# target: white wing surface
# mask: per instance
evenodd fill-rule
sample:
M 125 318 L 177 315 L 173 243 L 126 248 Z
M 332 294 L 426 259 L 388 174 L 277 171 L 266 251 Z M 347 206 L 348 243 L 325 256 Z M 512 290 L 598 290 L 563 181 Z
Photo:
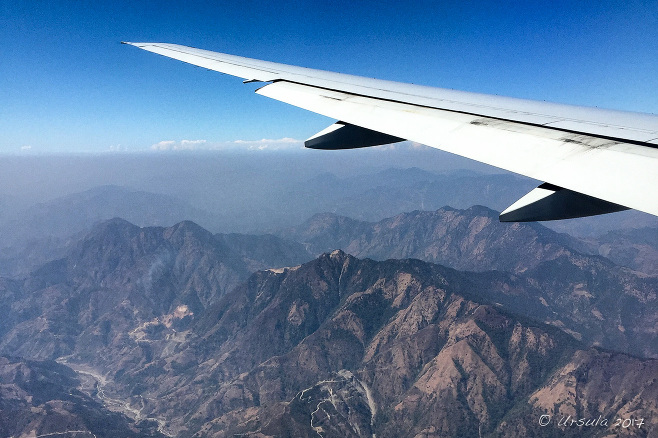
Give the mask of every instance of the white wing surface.
M 338 149 L 369 146 L 404 140 L 410 140 L 546 182 L 525 196 L 501 214 L 501 220 L 515 221 L 560 219 L 598 214 L 632 208 L 658 216 L 658 116 L 646 114 L 598 109 L 510 98 L 392 82 L 274 63 L 165 43 L 127 43 L 148 51 L 251 81 L 269 82 L 256 93 L 341 121 L 306 141 L 307 148 Z

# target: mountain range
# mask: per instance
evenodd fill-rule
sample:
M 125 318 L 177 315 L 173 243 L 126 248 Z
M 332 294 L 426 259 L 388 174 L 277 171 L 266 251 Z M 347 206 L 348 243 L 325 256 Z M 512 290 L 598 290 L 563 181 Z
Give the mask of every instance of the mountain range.
M 518 313 L 538 319 L 561 328 L 590 345 L 598 345 L 647 357 L 658 357 L 658 343 L 655 329 L 658 316 L 655 311 L 658 278 L 632 269 L 615 265 L 610 259 L 578 250 L 587 249 L 583 241 L 553 231 L 537 223 L 499 223 L 495 211 L 477 205 L 463 211 L 446 207 L 433 212 L 418 211 L 399 215 L 376 223 L 363 222 L 331 214 L 316 215 L 304 224 L 281 232 L 281 236 L 300 241 L 314 254 L 340 249 L 356 256 L 384 260 L 391 258 L 415 258 L 468 271 L 502 271 L 516 274 L 524 285 L 504 294 L 496 293 L 496 299 Z M 647 254 L 658 254 L 657 249 L 647 244 Z M 616 253 L 615 248 L 609 244 L 608 255 Z
M 75 192 L 74 188 L 84 184 L 69 183 L 44 188 L 44 182 L 24 181 L 21 185 L 21 165 L 27 166 L 22 173 L 31 174 L 36 170 L 47 182 L 50 165 L 37 161 L 20 164 L 20 159 L 7 168 L 0 160 L 2 187 L 8 194 L 0 193 L 0 276 L 23 276 L 47 261 L 64 256 L 68 247 L 86 234 L 98 223 L 118 216 L 140 226 L 171 226 L 183 220 L 191 220 L 214 232 L 271 233 L 301 222 L 317 213 L 330 212 L 363 221 L 377 221 L 415 210 L 434 211 L 447 205 L 466 209 L 476 201 L 499 212 L 535 186 L 536 182 L 507 174 L 485 174 L 469 171 L 437 173 L 417 168 L 388 168 L 340 174 L 335 168 L 308 164 L 311 168 L 292 171 L 288 161 L 257 164 L 250 160 L 244 174 L 238 174 L 232 165 L 245 166 L 241 161 L 209 159 L 199 162 L 156 160 L 169 172 L 164 176 L 160 167 L 155 176 L 147 171 L 153 164 L 136 158 L 99 163 L 79 157 L 70 163 L 63 161 L 59 166 L 88 166 L 84 173 L 78 168 L 69 178 L 91 178 L 96 184 Z M 647 269 L 655 265 L 655 245 L 648 256 L 637 240 L 645 241 L 655 235 L 658 222 L 654 216 L 628 211 L 576 221 L 557 221 L 545 224 L 553 229 L 593 239 L 595 245 L 599 236 L 611 231 L 646 229 L 629 233 L 629 246 L 619 251 L 625 254 L 619 262 L 635 259 Z M 132 186 L 119 186 L 107 173 L 114 175 L 118 171 L 132 174 Z M 53 190 L 58 196 L 34 195 L 34 191 L 47 193 Z M 213 165 L 225 171 L 209 171 Z M 209 172 L 198 173 L 199 165 Z M 607 254 L 607 247 L 601 247 L 602 254 Z
M 646 437 L 655 433 L 658 369 L 656 337 L 656 277 L 621 266 L 600 255 L 587 254 L 582 242 L 535 224 L 499 224 L 494 211 L 475 207 L 464 210 L 445 208 L 432 212 L 412 212 L 371 224 L 333 215 L 318 215 L 303 225 L 272 235 L 214 234 L 187 220 L 170 227 L 140 227 L 120 219 L 103 222 L 68 247 L 63 257 L 42 265 L 23 278 L 0 278 L 0 351 L 9 369 L 37 370 L 1 374 L 3 415 L 14 405 L 34 414 L 28 423 L 9 423 L 13 433 L 63 433 L 63 425 L 98 430 L 83 425 L 107 421 L 135 436 L 319 436 L 582 436 L 583 427 L 559 425 L 561 419 L 605 418 L 609 424 L 585 429 L 590 437 L 618 433 Z M 29 375 L 43 375 L 52 391 L 41 396 L 42 387 L 31 387 Z M 614 426 L 615 419 L 633 421 L 633 427 Z M 62 417 L 53 417 L 47 406 L 57 406 Z M 542 415 L 549 415 L 552 423 L 541 428 Z
M 375 222 L 367 222 L 331 213 L 323 213 L 315 215 L 300 225 L 279 231 L 277 235 L 302 242 L 313 255 L 340 248 L 354 255 L 378 259 L 410 257 L 467 270 L 486 270 L 493 269 L 516 272 L 520 272 L 566 252 L 577 252 L 589 255 L 601 255 L 615 263 L 654 276 L 658 259 L 658 228 L 647 228 L 610 232 L 598 238 L 575 238 L 567 234 L 556 232 L 538 223 L 502 223 L 498 221 L 498 212 L 482 206 L 474 206 L 463 210 L 447 207 L 443 207 L 435 211 L 415 211 L 401 214 Z
M 172 227 L 138 227 L 120 218 L 101 223 L 71 248 L 66 257 L 45 264 L 21 281 L 4 280 L 3 298 L 9 305 L 3 306 L 0 349 L 15 355 L 37 359 L 52 359 L 70 354 L 78 342 L 88 343 L 90 352 L 109 338 L 131 331 L 135 326 L 172 311 L 183 304 L 192 313 L 199 312 L 246 278 L 256 269 L 281 266 L 305 260 L 306 254 L 299 245 L 271 236 L 264 236 L 263 240 L 274 247 L 274 252 L 267 253 L 265 243 L 248 258 L 239 253 L 247 243 L 231 236 L 214 235 L 192 222 L 182 222 Z

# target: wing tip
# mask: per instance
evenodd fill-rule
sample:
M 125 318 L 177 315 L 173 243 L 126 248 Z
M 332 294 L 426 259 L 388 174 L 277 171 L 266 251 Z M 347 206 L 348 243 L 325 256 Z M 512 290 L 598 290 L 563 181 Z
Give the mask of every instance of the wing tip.
M 134 42 L 125 41 L 121 41 L 121 44 L 132 45 L 139 48 L 143 48 L 145 46 L 156 44 L 154 43 Z

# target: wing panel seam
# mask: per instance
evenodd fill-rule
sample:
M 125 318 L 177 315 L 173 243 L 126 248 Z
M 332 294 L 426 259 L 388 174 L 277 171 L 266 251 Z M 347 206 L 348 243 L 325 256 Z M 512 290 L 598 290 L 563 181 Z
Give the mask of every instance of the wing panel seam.
M 555 131 L 573 134 L 587 135 L 593 137 L 616 142 L 625 143 L 657 149 L 658 145 L 637 140 L 627 139 L 618 137 L 595 134 L 584 131 L 571 130 L 538 123 L 524 122 L 516 120 L 486 115 L 459 110 L 449 109 L 433 106 L 380 97 L 375 97 L 364 94 L 349 92 L 343 90 L 307 84 L 286 79 L 276 79 L 271 81 L 272 83 L 283 82 L 340 93 L 357 97 L 361 97 L 395 103 L 410 105 L 422 108 L 432 109 L 484 118 L 533 127 L 538 127 Z

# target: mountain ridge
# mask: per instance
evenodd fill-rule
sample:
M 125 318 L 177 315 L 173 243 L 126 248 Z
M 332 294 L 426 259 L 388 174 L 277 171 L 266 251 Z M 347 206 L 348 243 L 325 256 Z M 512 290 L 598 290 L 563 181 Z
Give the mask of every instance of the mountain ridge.
M 249 280 L 211 307 L 192 326 L 193 338 L 155 375 L 120 376 L 130 387 L 132 378 L 145 385 L 151 398 L 164 391 L 180 399 L 193 401 L 195 414 L 174 428 L 184 436 L 196 429 L 204 436 L 243 433 L 272 437 L 294 432 L 296 436 L 314 436 L 320 431 L 354 437 L 375 432 L 378 436 L 412 436 L 435 429 L 434 435 L 473 435 L 481 425 L 488 435 L 500 432 L 503 419 L 516 427 L 533 415 L 549 410 L 545 384 L 562 385 L 573 377 L 570 365 L 582 368 L 605 357 L 621 357 L 634 367 L 639 363 L 651 364 L 647 375 L 658 373 L 658 362 L 594 349 L 589 350 L 559 329 L 515 315 L 489 302 L 478 292 L 487 281 L 487 275 L 466 276 L 460 272 L 416 260 L 386 261 L 359 260 L 338 250 L 295 268 L 254 273 Z M 579 395 L 553 405 L 566 411 L 591 396 Z M 508 417 L 520 400 L 537 398 L 517 416 Z M 316 409 L 335 392 L 342 394 L 334 404 L 327 402 L 326 409 Z M 647 404 L 627 405 L 630 410 L 650 409 Z M 210 385 L 201 398 L 195 387 Z M 163 382 L 181 382 L 165 388 L 156 389 Z M 649 377 L 649 390 L 657 390 Z M 195 378 L 185 376 L 193 369 Z M 633 391 L 642 391 L 639 383 Z

